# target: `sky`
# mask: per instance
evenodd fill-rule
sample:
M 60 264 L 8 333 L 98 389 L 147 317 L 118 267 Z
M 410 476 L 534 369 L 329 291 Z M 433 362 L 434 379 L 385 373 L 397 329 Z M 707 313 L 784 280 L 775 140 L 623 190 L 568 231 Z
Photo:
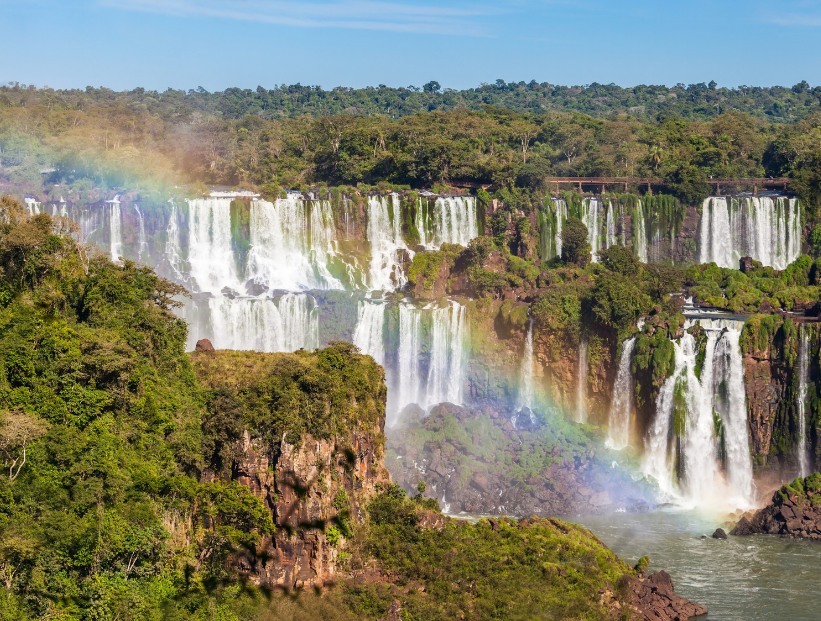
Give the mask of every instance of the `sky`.
M 447 88 L 464 88 L 497 81 L 536 81 L 567 85 L 614 83 L 621 85 L 717 82 L 719 86 L 821 84 L 821 0 L 439 0 L 0 0 L 0 83 L 16 82 L 56 88 L 103 86 L 118 90 L 137 87 L 221 90 L 231 86 L 251 88 L 300 83 L 323 86 L 420 86 L 434 79 Z

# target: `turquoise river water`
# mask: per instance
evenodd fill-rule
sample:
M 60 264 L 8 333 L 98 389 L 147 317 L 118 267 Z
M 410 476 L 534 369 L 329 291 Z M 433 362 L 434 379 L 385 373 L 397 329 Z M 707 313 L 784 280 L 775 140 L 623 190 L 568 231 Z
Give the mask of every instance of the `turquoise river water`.
M 821 543 L 786 539 L 774 536 L 729 537 L 726 541 L 709 537 L 722 521 L 695 512 L 670 509 L 637 514 L 626 513 L 567 519 L 586 526 L 629 564 L 635 564 L 641 555 L 648 555 L 651 561 L 650 570 L 665 570 L 671 574 L 676 591 L 682 595 L 707 606 L 710 612 L 704 619 L 723 621 L 786 621 L 821 620 Z

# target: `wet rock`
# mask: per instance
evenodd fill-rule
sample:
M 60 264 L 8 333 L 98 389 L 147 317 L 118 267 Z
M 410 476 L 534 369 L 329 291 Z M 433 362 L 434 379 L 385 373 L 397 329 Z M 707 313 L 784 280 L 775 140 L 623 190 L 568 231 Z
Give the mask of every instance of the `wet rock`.
M 216 351 L 213 345 L 209 339 L 201 339 L 197 341 L 195 347 L 195 351 Z
M 747 274 L 754 271 L 755 267 L 753 259 L 749 256 L 745 256 L 740 259 L 739 264 L 739 268 L 741 272 Z
M 712 538 L 717 539 L 726 539 L 728 538 L 726 532 L 721 528 L 717 528 L 712 535 Z
M 256 282 L 250 279 L 245 285 L 246 293 L 251 296 L 257 297 L 267 292 L 268 290 L 267 286 L 263 284 Z
M 730 534 L 734 535 L 773 534 L 791 537 L 821 540 L 821 478 L 816 474 L 788 485 L 783 486 L 775 492 L 770 503 L 762 509 L 742 517 Z
M 686 620 L 707 614 L 707 608 L 682 597 L 675 593 L 671 577 L 666 571 L 659 571 L 644 579 L 637 577 L 631 578 L 628 587 L 631 605 L 642 614 L 644 619 L 648 621 L 673 621 Z

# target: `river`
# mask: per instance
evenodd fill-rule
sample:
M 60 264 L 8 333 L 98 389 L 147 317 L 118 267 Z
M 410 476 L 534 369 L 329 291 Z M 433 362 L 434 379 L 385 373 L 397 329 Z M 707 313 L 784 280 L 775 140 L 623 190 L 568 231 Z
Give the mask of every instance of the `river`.
M 638 514 L 626 513 L 568 519 L 587 527 L 628 563 L 634 565 L 642 555 L 650 556 L 650 571 L 665 569 L 670 573 L 677 593 L 707 606 L 710 612 L 704 619 L 723 621 L 769 621 L 780 619 L 793 621 L 821 619 L 821 590 L 817 589 L 821 575 L 821 543 L 786 539 L 773 536 L 730 537 L 726 540 L 712 539 L 710 535 L 722 521 L 699 513 L 677 509 L 671 509 Z

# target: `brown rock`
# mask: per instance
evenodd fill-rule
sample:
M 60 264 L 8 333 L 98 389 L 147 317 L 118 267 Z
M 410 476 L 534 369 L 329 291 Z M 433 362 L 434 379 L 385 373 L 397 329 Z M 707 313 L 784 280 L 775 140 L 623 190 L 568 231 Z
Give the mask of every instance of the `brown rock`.
M 209 339 L 201 339 L 197 341 L 195 347 L 195 351 L 216 351 L 213 345 Z
M 684 621 L 696 617 L 707 614 L 707 608 L 680 596 L 675 593 L 671 577 L 666 571 L 659 571 L 646 578 L 632 577 L 629 582 L 628 591 L 630 595 L 630 603 L 637 611 L 641 613 L 646 621 Z

